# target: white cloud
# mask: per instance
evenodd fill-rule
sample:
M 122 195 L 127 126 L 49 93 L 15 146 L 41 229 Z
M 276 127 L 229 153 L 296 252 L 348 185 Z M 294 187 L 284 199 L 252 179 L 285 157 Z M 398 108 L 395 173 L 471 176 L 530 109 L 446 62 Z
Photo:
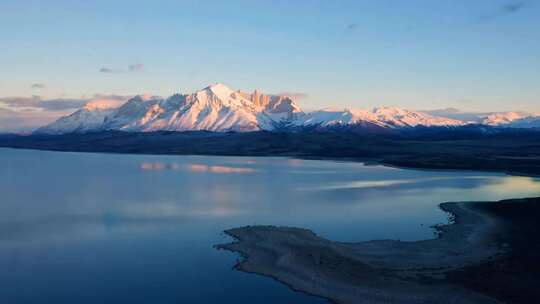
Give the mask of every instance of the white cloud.
M 127 73 L 142 72 L 146 69 L 145 68 L 144 64 L 140 63 L 136 63 L 138 64 L 132 64 L 127 66 L 127 69 L 118 69 L 107 67 L 103 67 L 99 69 L 99 72 L 104 73 L 109 73 L 113 74 L 118 73 Z
M 30 88 L 35 89 L 45 89 L 46 87 L 46 85 L 42 83 L 33 83 L 35 84 L 31 84 Z

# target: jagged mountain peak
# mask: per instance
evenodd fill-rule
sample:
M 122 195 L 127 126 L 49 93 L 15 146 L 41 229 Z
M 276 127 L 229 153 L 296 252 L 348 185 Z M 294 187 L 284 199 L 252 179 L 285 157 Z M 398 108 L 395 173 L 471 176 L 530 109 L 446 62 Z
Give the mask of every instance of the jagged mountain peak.
M 227 99 L 231 97 L 232 96 L 234 92 L 232 89 L 225 85 L 221 83 L 215 83 L 213 84 L 208 86 L 202 90 L 201 90 L 196 93 L 206 93 L 211 95 L 215 95 L 223 99 Z
M 221 132 L 230 131 L 238 132 L 290 128 L 348 126 L 389 129 L 411 127 L 419 125 L 432 126 L 451 126 L 464 124 L 464 122 L 430 115 L 394 107 L 380 107 L 369 110 L 350 108 L 330 108 L 306 113 L 288 96 L 265 94 L 256 89 L 251 93 L 233 89 L 221 83 L 215 83 L 191 94 L 175 94 L 166 98 L 149 95 L 137 95 L 115 109 L 104 103 L 90 105 L 39 130 L 42 133 L 52 134 L 109 130 L 120 130 L 134 132 L 142 132 L 163 130 L 172 131 L 204 130 Z
M 457 126 L 467 124 L 464 122 L 459 120 L 430 115 L 424 112 L 409 110 L 397 107 L 382 106 L 384 107 L 376 107 L 372 109 L 371 113 L 373 113 L 379 121 L 386 123 L 389 127 L 413 127 L 421 125 L 422 126 Z
M 105 110 L 112 109 L 116 108 L 121 104 L 119 100 L 103 98 L 99 99 L 95 99 L 87 103 L 83 108 L 89 111 L 101 110 Z
M 517 120 L 533 117 L 535 114 L 525 112 L 512 111 L 508 112 L 501 112 L 491 113 L 483 118 L 483 123 L 487 125 L 500 125 L 509 124 Z
M 146 102 L 151 100 L 162 99 L 162 97 L 146 93 L 144 94 L 139 94 L 134 96 L 130 99 L 127 101 L 138 102 Z

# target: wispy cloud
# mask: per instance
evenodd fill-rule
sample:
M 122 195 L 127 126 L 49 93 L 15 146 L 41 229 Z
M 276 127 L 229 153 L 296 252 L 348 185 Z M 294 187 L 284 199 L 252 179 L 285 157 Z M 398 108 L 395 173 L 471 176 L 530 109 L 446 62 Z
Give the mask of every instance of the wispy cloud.
M 131 72 L 140 72 L 144 71 L 144 65 L 140 63 L 136 64 L 133 64 L 128 66 L 128 71 Z
M 350 31 L 357 29 L 358 25 L 359 24 L 354 23 L 350 23 L 352 24 L 348 24 L 346 27 L 347 30 L 352 30 Z
M 526 8 L 528 4 L 528 1 L 512 1 L 500 6 L 493 12 L 480 17 L 480 19 L 487 20 L 489 20 L 514 14 Z
M 46 87 L 46 85 L 42 83 L 33 83 L 35 84 L 31 84 L 30 87 L 30 88 L 35 89 L 45 89 Z
M 36 95 L 28 97 L 0 97 L 0 132 L 12 132 L 29 131 L 47 124 L 84 106 L 98 108 L 118 107 L 132 96 L 115 95 L 97 94 L 89 98 L 70 98 L 45 99 Z
M 36 128 L 44 125 L 53 121 L 59 117 L 62 112 L 24 111 L 15 111 L 8 109 L 0 107 L 0 132 L 24 132 L 32 130 Z
M 99 72 L 104 73 L 121 73 L 121 71 L 119 70 L 115 70 L 110 68 L 104 67 L 103 67 L 99 69 Z
M 86 99 L 43 99 L 39 96 L 35 95 L 30 97 L 0 97 L 0 103 L 10 108 L 15 110 L 19 110 L 31 108 L 38 110 L 59 111 L 70 109 L 79 108 L 85 105 L 88 100 Z
M 108 67 L 103 67 L 99 69 L 99 72 L 104 73 L 113 73 L 111 74 L 118 73 L 126 73 L 143 72 L 145 69 L 144 64 L 139 63 L 135 64 L 128 65 L 127 69 L 116 69 Z
M 277 94 L 276 95 L 289 97 L 290 98 L 294 100 L 298 100 L 307 98 L 308 96 L 308 94 L 307 93 L 297 92 L 284 91 Z
M 123 102 L 129 98 L 129 96 L 115 95 L 107 95 L 97 94 L 90 98 L 66 98 L 44 99 L 36 95 L 28 97 L 0 97 L 0 104 L 5 108 L 15 111 L 50 111 L 54 112 L 78 109 L 92 102 L 106 100 Z
M 519 2 L 511 3 L 507 4 L 502 7 L 502 11 L 508 14 L 514 13 L 524 8 L 526 4 L 526 3 L 522 1 L 523 2 Z

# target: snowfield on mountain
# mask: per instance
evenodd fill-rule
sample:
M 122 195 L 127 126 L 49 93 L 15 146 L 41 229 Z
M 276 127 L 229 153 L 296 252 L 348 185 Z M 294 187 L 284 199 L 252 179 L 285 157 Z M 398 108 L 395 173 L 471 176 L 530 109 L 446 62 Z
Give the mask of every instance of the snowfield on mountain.
M 240 90 L 233 90 L 219 82 L 189 95 L 176 94 L 167 98 L 137 95 L 118 107 L 112 107 L 106 103 L 89 104 L 77 111 L 35 131 L 38 134 L 54 134 L 81 133 L 114 130 L 133 132 L 172 131 L 193 131 L 202 130 L 218 132 L 236 132 L 290 130 L 305 128 L 354 127 L 377 129 L 399 129 L 420 126 L 432 126 L 443 127 L 462 126 L 469 123 L 460 120 L 431 115 L 424 112 L 407 110 L 394 107 L 377 107 L 371 110 L 330 108 L 309 112 L 303 112 L 291 97 L 276 95 L 266 95 L 259 92 L 247 93 Z M 484 123 L 489 125 L 508 124 L 526 119 L 521 125 L 537 126 L 538 122 L 525 114 L 511 112 L 495 114 L 486 118 Z

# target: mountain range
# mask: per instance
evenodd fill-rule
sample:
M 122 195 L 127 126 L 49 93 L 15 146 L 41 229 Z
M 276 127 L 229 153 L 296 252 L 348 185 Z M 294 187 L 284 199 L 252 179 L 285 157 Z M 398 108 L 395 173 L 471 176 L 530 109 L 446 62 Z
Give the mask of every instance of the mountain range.
M 540 128 L 540 115 L 519 112 L 487 113 L 483 115 L 467 116 L 454 109 L 430 111 L 414 111 L 393 107 L 377 107 L 370 110 L 329 108 L 305 113 L 291 97 L 278 95 L 266 95 L 257 91 L 250 93 L 232 89 L 218 82 L 190 95 L 175 94 L 167 98 L 137 95 L 118 107 L 105 103 L 90 103 L 70 115 L 63 117 L 52 123 L 36 130 L 34 134 L 60 134 L 108 131 L 147 132 L 156 131 L 190 131 L 201 130 L 219 132 L 284 131 L 312 129 L 350 129 L 374 132 L 384 132 L 422 127 L 445 127 L 450 128 L 471 125 L 482 125 L 498 127 L 523 128 Z

